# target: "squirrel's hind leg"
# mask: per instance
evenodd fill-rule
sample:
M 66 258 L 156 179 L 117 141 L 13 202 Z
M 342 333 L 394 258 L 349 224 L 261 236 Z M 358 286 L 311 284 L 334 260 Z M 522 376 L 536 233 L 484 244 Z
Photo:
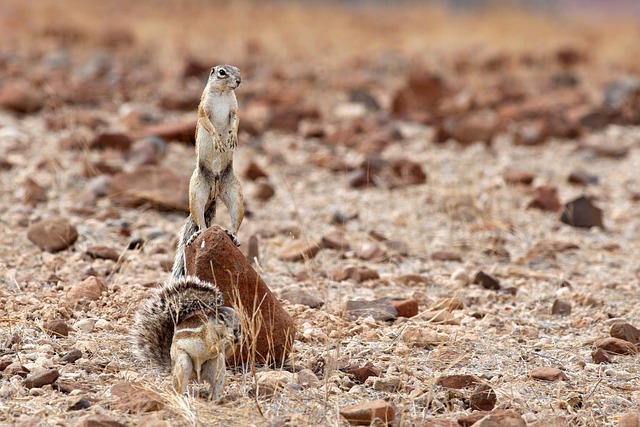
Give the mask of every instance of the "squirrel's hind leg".
M 210 385 L 209 400 L 218 401 L 222 396 L 226 373 L 226 366 L 224 356 L 222 354 L 208 360 L 203 363 L 201 372 L 203 381 L 208 381 Z
M 193 372 L 193 363 L 189 355 L 184 350 L 176 349 L 172 353 L 172 370 L 173 384 L 176 391 L 177 392 L 182 395 L 186 391 L 188 382 L 192 376 Z
M 230 214 L 231 224 L 231 228 L 227 232 L 236 246 L 240 246 L 239 242 L 236 237 L 244 217 L 243 190 L 239 179 L 231 167 L 221 178 L 221 186 L 220 197 L 225 205 L 226 205 Z

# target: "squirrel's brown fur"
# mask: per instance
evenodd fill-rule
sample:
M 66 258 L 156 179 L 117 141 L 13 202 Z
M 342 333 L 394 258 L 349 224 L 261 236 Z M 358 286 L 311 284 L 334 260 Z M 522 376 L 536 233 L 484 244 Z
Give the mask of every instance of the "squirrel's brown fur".
M 197 161 L 189 184 L 189 204 L 190 214 L 180 232 L 178 246 L 172 270 L 172 278 L 176 279 L 186 274 L 185 269 L 184 249 L 203 231 L 211 226 L 216 213 L 216 204 L 219 199 L 227 206 L 231 217 L 231 227 L 228 232 L 235 244 L 239 245 L 236 236 L 244 217 L 243 194 L 240 181 L 233 168 L 233 160 L 234 150 L 237 145 L 239 120 L 237 112 L 238 106 L 234 91 L 241 83 L 240 72 L 238 68 L 228 65 L 219 65 L 212 68 L 198 108 L 198 118 L 196 130 L 196 149 Z

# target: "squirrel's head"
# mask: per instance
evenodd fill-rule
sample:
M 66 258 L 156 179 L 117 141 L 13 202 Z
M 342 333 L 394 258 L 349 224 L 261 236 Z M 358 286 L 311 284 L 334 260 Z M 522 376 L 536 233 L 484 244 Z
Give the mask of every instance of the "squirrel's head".
M 224 91 L 236 89 L 241 83 L 240 70 L 236 67 L 229 65 L 218 65 L 211 68 L 208 83 L 209 86 Z
M 225 325 L 227 337 L 232 345 L 236 345 L 240 344 L 243 338 L 243 335 L 238 314 L 234 309 L 230 307 L 223 306 L 217 308 L 217 315 L 218 319 Z

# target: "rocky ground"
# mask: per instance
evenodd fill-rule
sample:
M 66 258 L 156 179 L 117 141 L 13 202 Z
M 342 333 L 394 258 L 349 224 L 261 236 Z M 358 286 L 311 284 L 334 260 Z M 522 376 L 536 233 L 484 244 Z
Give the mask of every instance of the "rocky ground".
M 225 4 L 171 0 L 160 2 L 24 2 L 8 0 L 0 8 L 0 224 L 0 422 L 4 425 L 363 425 L 476 426 L 640 425 L 638 274 L 640 270 L 640 205 L 640 49 L 638 24 L 628 17 L 579 15 L 498 9 L 463 12 L 413 4 L 393 8 L 239 2 Z M 193 138 L 197 105 L 210 66 L 223 62 L 240 66 L 244 81 L 237 91 L 242 131 L 235 165 L 243 182 L 247 215 L 239 234 L 244 252 L 296 322 L 299 335 L 286 365 L 230 370 L 224 400 L 211 404 L 202 397 L 207 387 L 195 385 L 187 397 L 174 394 L 169 377 L 133 357 L 129 336 L 133 315 L 150 288 L 168 277 L 179 229 L 186 215 L 188 179 L 194 165 Z M 216 221 L 226 227 L 229 214 L 221 208 Z

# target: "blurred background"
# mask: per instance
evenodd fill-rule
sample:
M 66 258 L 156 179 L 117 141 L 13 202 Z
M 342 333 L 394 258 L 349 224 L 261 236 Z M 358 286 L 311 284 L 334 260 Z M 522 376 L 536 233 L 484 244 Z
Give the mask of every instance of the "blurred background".
M 539 143 L 551 136 L 571 137 L 608 123 L 638 122 L 634 99 L 638 82 L 627 78 L 640 74 L 640 4 L 634 0 L 598 1 L 348 1 L 216 1 L 194 0 L 101 1 L 7 0 L 0 5 L 0 79 L 23 95 L 0 94 L 5 107 L 30 111 L 45 108 L 55 112 L 62 105 L 92 106 L 119 105 L 125 102 L 152 102 L 168 113 L 194 111 L 209 67 L 222 62 L 240 66 L 246 82 L 238 94 L 244 103 L 243 131 L 255 136 L 269 128 L 297 132 L 303 119 L 335 118 L 337 102 L 368 99 L 367 108 L 381 109 L 393 116 L 435 126 L 437 140 L 485 140 L 506 129 L 525 143 Z M 455 122 L 471 120 L 471 136 Z M 31 100 L 29 105 L 12 105 L 11 97 Z M 132 129 L 146 124 L 132 119 L 126 125 Z M 560 106 L 574 112 L 548 112 Z

